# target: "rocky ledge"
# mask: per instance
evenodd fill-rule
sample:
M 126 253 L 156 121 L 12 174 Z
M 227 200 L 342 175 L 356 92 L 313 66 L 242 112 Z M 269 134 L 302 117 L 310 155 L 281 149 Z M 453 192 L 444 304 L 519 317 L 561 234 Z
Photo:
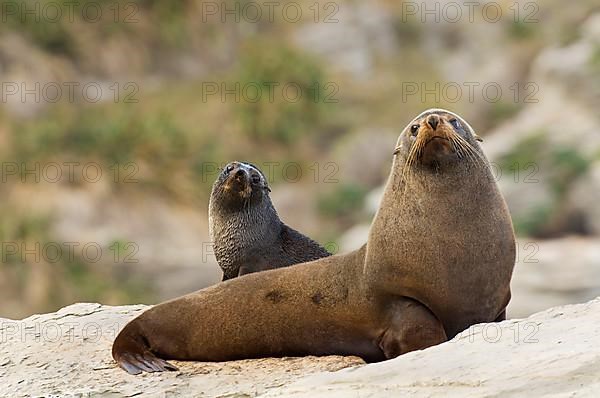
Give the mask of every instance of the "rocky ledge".
M 447 343 L 381 363 L 366 365 L 357 357 L 315 357 L 249 360 L 223 363 L 201 363 L 175 362 L 182 371 L 138 376 L 130 376 L 116 367 L 110 355 L 110 346 L 116 334 L 125 323 L 148 307 L 139 305 L 114 307 L 97 304 L 73 304 L 54 313 L 33 316 L 20 321 L 0 319 L 0 396 L 20 397 L 25 396 L 162 396 L 241 397 L 269 396 L 316 397 L 388 397 L 392 391 L 394 395 L 421 397 L 538 397 L 597 396 L 600 389 L 600 298 L 587 303 L 553 308 L 524 319 L 510 320 L 497 324 L 476 325 Z

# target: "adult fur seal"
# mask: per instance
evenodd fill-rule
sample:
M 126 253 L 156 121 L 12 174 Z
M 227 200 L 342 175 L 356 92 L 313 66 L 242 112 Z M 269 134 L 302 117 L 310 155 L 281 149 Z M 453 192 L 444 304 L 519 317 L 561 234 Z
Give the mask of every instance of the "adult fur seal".
M 269 196 L 270 189 L 263 173 L 254 165 L 247 163 L 234 161 L 225 166 L 213 186 L 209 204 L 209 227 L 215 255 L 218 262 L 223 271 L 223 281 L 249 273 L 291 265 L 314 260 L 331 255 L 316 242 L 284 224 L 279 218 Z
M 132 374 L 175 369 L 166 359 L 218 361 L 260 357 L 339 354 L 360 356 L 368 361 L 378 361 L 443 342 L 474 323 L 502 320 L 510 297 L 509 286 L 515 259 L 514 235 L 509 213 L 471 128 L 462 118 L 445 110 L 429 110 L 418 116 L 400 135 L 384 196 L 371 228 L 367 244 L 355 252 L 237 278 L 153 307 L 130 322 L 118 335 L 113 346 L 113 357 L 122 368 Z

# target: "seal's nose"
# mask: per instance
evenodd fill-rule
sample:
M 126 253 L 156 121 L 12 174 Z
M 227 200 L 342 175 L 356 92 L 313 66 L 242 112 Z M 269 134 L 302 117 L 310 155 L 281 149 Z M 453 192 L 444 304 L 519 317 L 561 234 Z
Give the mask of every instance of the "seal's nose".
M 234 175 L 235 179 L 239 181 L 245 180 L 247 176 L 247 171 L 241 168 L 238 168 Z
M 428 123 L 434 131 L 435 131 L 437 127 L 439 124 L 439 116 L 434 114 L 435 115 L 430 115 L 427 122 L 429 122 Z

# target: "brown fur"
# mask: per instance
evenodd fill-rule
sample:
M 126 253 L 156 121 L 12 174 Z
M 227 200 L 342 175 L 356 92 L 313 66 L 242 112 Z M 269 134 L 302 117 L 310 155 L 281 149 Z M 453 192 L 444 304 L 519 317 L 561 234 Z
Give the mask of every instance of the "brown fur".
M 421 115 L 403 131 L 399 139 L 392 168 L 383 199 L 372 226 L 367 244 L 360 249 L 347 255 L 334 256 L 285 268 L 243 276 L 153 307 L 129 323 L 118 336 L 113 346 L 113 356 L 121 367 L 131 373 L 170 370 L 163 359 L 220 361 L 255 357 L 333 354 L 358 355 L 369 361 L 378 361 L 439 343 L 474 323 L 501 319 L 510 296 L 509 286 L 515 255 L 514 239 L 510 218 L 471 128 L 461 119 L 447 111 L 433 110 Z M 450 123 L 456 117 L 465 129 L 454 129 Z M 415 138 L 411 132 L 411 125 L 418 125 Z
M 260 170 L 252 164 L 234 161 L 228 164 L 219 175 L 213 186 L 209 203 L 209 229 L 214 248 L 215 256 L 223 272 L 223 281 L 254 272 L 278 268 L 315 260 L 331 254 L 316 242 L 287 225 L 281 221 L 273 205 L 269 195 L 270 190 L 266 178 Z
M 515 244 L 512 225 L 508 211 L 483 154 L 469 125 L 458 116 L 442 111 L 427 111 L 411 124 L 419 125 L 418 141 L 413 145 L 409 134 L 400 135 L 396 156 L 380 207 L 370 230 L 364 275 L 374 295 L 410 297 L 426 305 L 443 323 L 448 336 L 452 337 L 474 323 L 495 321 L 511 299 L 509 286 L 515 259 Z M 409 147 L 415 150 L 421 149 L 427 157 L 427 149 L 419 148 L 419 142 L 426 142 L 436 136 L 443 137 L 440 144 L 448 148 L 457 147 L 462 161 L 454 161 L 450 155 L 424 165 L 412 160 L 414 166 L 407 170 L 402 167 L 407 161 L 411 162 Z M 446 139 L 455 135 L 455 130 L 449 122 L 456 118 L 468 133 L 461 139 L 466 140 L 471 151 Z M 430 114 L 438 115 L 439 123 L 435 131 L 426 123 Z

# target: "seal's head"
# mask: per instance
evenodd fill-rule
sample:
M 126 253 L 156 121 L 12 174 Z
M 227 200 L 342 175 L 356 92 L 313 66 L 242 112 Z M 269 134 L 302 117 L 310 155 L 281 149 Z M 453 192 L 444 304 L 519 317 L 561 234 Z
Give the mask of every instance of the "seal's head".
M 230 207 L 239 207 L 246 206 L 254 202 L 260 202 L 264 197 L 268 197 L 270 190 L 267 180 L 263 173 L 253 164 L 238 161 L 234 161 L 227 164 L 222 170 L 214 184 L 212 195 L 217 195 L 221 203 Z
M 476 141 L 481 141 L 468 123 L 459 116 L 449 111 L 441 109 L 430 109 L 420 114 L 404 129 L 399 138 L 394 154 L 402 158 L 406 167 L 420 167 L 424 169 L 438 172 L 446 166 L 452 165 L 461 159 L 468 158 L 478 161 L 481 157 L 481 151 Z

